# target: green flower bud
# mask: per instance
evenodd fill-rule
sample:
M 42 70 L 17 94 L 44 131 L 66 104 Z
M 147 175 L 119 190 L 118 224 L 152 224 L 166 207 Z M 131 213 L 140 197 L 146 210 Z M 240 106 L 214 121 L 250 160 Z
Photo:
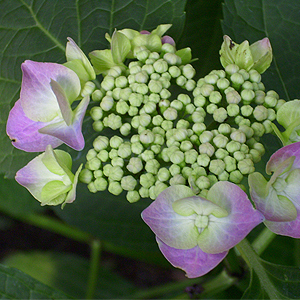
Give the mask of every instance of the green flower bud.
M 135 93 L 131 93 L 128 100 L 129 100 L 131 106 L 138 107 L 140 107 L 143 102 L 143 95 L 141 94 Z
M 202 132 L 206 130 L 206 125 L 203 123 L 197 123 L 193 124 L 192 130 L 194 131 L 196 135 L 200 135 Z M 197 138 L 198 140 L 198 137 Z
M 209 143 L 204 143 L 199 146 L 199 150 L 200 154 L 206 154 L 210 157 L 214 154 L 215 150 L 215 148 Z
M 119 96 L 121 97 L 119 98 L 125 101 L 129 100 L 129 96 L 131 95 L 132 91 L 132 89 L 128 87 L 129 88 L 125 88 L 121 89 L 120 94 Z
M 237 91 L 233 90 L 226 93 L 226 99 L 227 103 L 232 104 L 237 104 L 241 101 L 241 97 Z
M 187 81 L 186 77 L 182 75 L 181 75 L 177 77 L 176 80 L 176 85 L 183 87 L 186 83 Z
M 143 187 L 148 189 L 152 186 L 153 186 L 156 180 L 155 179 L 154 175 L 151 173 L 145 173 L 140 176 L 140 183 Z
M 97 158 L 99 158 L 102 162 L 106 162 L 108 160 L 109 156 L 109 154 L 107 150 L 100 150 L 98 154 L 97 153 Z
M 112 159 L 116 157 L 118 157 L 118 153 L 117 149 L 111 149 L 109 152 L 109 158 Z
M 162 149 L 161 145 L 153 145 L 152 144 L 151 149 L 155 154 L 159 154 L 161 151 L 161 147 Z
M 170 176 L 170 172 L 167 168 L 163 167 L 164 168 L 161 168 L 158 170 L 157 177 L 159 181 L 164 182 L 164 181 L 168 181 L 171 175 Z
M 212 91 L 209 96 L 209 101 L 212 103 L 217 104 L 221 102 L 222 98 L 222 96 L 219 91 Z
M 272 122 L 269 120 L 265 120 L 263 123 L 263 125 L 265 129 L 265 133 L 269 133 L 273 132 Z
M 201 94 L 205 97 L 209 97 L 210 95 L 214 90 L 214 86 L 210 84 L 203 84 L 200 88 Z
M 161 115 L 157 115 L 153 117 L 152 120 L 152 124 L 156 126 L 160 126 L 162 123 L 164 119 L 163 118 Z
M 250 80 L 253 82 L 259 83 L 260 81 L 261 83 L 261 77 L 260 73 L 255 70 L 253 70 L 253 69 L 249 71 Z
M 150 194 L 149 196 L 149 189 L 142 186 L 139 190 L 139 195 L 140 193 L 141 198 L 149 198 Z
M 238 168 L 243 175 L 249 174 L 254 172 L 255 170 L 253 163 L 254 162 L 250 159 L 245 159 L 243 160 L 238 162 Z
M 173 120 L 177 119 L 178 115 L 177 110 L 171 107 L 168 107 L 163 113 L 164 118 L 167 120 L 173 121 Z
M 87 186 L 87 187 L 91 193 L 96 193 L 97 191 L 96 187 L 95 186 L 94 182 L 90 182 Z
M 206 109 L 208 114 L 213 114 L 215 110 L 219 109 L 217 108 L 219 107 L 215 104 L 212 103 L 208 105 Z
M 188 132 L 187 129 L 183 128 L 181 128 L 177 129 L 179 128 L 172 130 L 171 135 L 176 141 L 181 141 L 185 140 L 188 136 Z
M 128 112 L 129 116 L 134 116 L 138 114 L 138 108 L 134 106 L 130 106 Z
M 168 64 L 165 60 L 161 59 L 159 59 L 153 64 L 154 70 L 158 73 L 163 73 L 168 71 Z
M 150 51 L 146 49 L 141 51 L 140 51 L 136 53 L 136 58 L 140 61 L 146 61 L 148 59 L 150 52 Z
M 129 134 L 131 131 L 131 125 L 128 123 L 124 123 L 120 128 L 120 133 L 124 136 L 130 135 Z
M 131 151 L 131 144 L 129 142 L 125 142 L 119 146 L 118 152 L 118 156 L 120 156 L 122 158 L 126 158 L 130 156 L 132 152 Z
M 217 134 L 213 139 L 213 143 L 215 144 L 217 148 L 223 148 L 227 145 L 228 141 L 228 138 L 222 134 Z
M 161 75 L 157 73 L 152 73 L 150 76 L 151 79 L 154 80 L 158 81 L 161 77 Z
M 233 64 L 228 64 L 225 68 L 225 72 L 230 75 L 231 75 L 239 71 L 239 67 L 237 65 Z
M 94 123 L 93 121 L 92 127 L 93 125 L 93 129 L 97 132 L 101 132 L 104 128 L 104 125 L 102 121 L 95 121 Z
M 185 156 L 183 152 L 178 150 L 171 154 L 170 156 L 170 161 L 174 164 L 179 164 L 184 161 Z
M 254 132 L 254 136 L 256 136 L 261 137 L 265 132 L 265 126 L 264 128 L 263 124 L 256 122 L 255 122 L 251 125 L 251 129 L 252 128 Z
M 227 150 L 220 148 L 215 152 L 215 157 L 218 159 L 223 159 L 230 154 L 229 153 Z
M 169 181 L 169 183 L 171 186 L 176 185 L 184 185 L 186 184 L 186 180 L 181 174 L 177 174 L 173 176 Z
M 187 104 L 185 108 L 185 112 L 188 114 L 193 114 L 195 112 L 196 106 L 195 108 L 194 104 L 190 103 L 191 104 Z
M 117 166 L 122 168 L 124 165 L 124 161 L 121 157 L 115 156 L 117 157 L 113 157 L 111 160 L 111 164 L 114 168 L 115 167 Z
M 255 96 L 254 100 L 255 104 L 258 104 L 259 105 L 264 103 L 265 96 L 265 92 L 260 90 L 256 90 L 258 91 L 255 91 Z
M 95 90 L 92 94 L 92 100 L 96 102 L 100 101 L 104 96 L 105 92 L 102 92 L 104 91 L 97 89 L 99 90 Z
M 187 91 L 193 91 L 196 85 L 196 84 L 195 80 L 190 79 L 185 83 L 185 87 Z
M 253 115 L 257 121 L 261 122 L 268 118 L 268 112 L 267 108 L 261 105 L 257 105 L 259 106 L 256 106 L 253 112 Z
M 222 108 L 215 109 L 213 113 L 213 118 L 216 122 L 223 123 L 226 119 L 228 117 L 227 112 L 225 108 L 221 107 Z
M 219 133 L 225 135 L 229 135 L 231 132 L 232 131 L 230 125 L 225 123 L 221 124 L 220 124 L 218 128 Z
M 147 150 L 149 149 L 145 150 L 141 155 L 141 157 L 146 163 L 149 159 L 150 160 L 154 159 L 155 156 L 153 151 L 151 150 Z
M 105 126 L 109 127 L 114 130 L 119 129 L 122 125 L 122 120 L 121 116 L 117 115 L 116 116 L 113 112 L 112 114 L 108 115 L 108 117 L 104 118 L 103 122 Z
M 249 153 L 249 149 L 248 145 L 244 144 L 242 144 L 240 150 L 242 152 L 246 154 Z
M 109 143 L 111 148 L 118 149 L 120 145 L 124 142 L 122 138 L 118 136 L 114 136 L 110 139 Z
M 97 156 L 98 152 L 94 149 L 90 149 L 87 153 L 86 158 L 88 162 L 90 160 Z
M 103 166 L 103 174 L 107 177 L 109 177 L 109 174 L 110 170 L 113 166 L 111 164 L 107 164 Z
M 220 175 L 225 169 L 225 165 L 224 161 L 223 161 L 219 159 L 215 159 L 210 161 L 209 168 L 210 172 L 215 173 L 213 174 Z
M 181 69 L 180 71 L 179 67 L 175 66 L 170 66 L 172 67 L 169 67 L 168 71 L 170 75 L 174 78 L 176 78 L 180 76 L 181 74 Z
M 211 74 L 211 73 L 207 75 L 204 78 L 205 83 L 212 84 L 210 85 L 215 85 L 217 82 L 219 78 L 219 76 L 215 74 Z
M 161 98 L 164 99 L 168 99 L 171 95 L 171 94 L 167 89 L 163 88 L 160 92 L 161 93 L 159 93 Z
M 218 180 L 218 179 L 215 175 L 211 174 L 206 177 L 210 180 L 210 185 L 212 186 L 219 181 Z
M 228 79 L 224 78 L 221 78 L 217 80 L 217 83 L 216 83 L 219 90 L 223 90 L 227 89 L 230 85 L 230 83 Z
M 239 151 L 241 147 L 241 144 L 239 142 L 235 141 L 230 141 L 228 144 L 227 142 L 226 149 L 229 153 L 234 153 L 235 151 Z
M 115 181 L 111 181 L 108 186 L 108 191 L 112 194 L 117 196 L 120 195 L 123 190 L 120 183 Z
M 110 180 L 116 181 L 120 181 L 122 178 L 124 173 L 121 167 L 119 166 L 112 166 L 114 167 L 110 168 L 109 177 Z
M 142 153 L 144 149 L 143 145 L 139 142 L 135 142 L 131 144 L 131 149 L 132 153 L 136 154 L 138 155 Z
M 100 107 L 101 107 L 103 111 L 107 111 L 111 110 L 114 105 L 114 99 L 112 97 L 107 95 L 108 96 L 103 97 L 101 103 L 100 102 Z
M 108 71 L 107 75 L 117 78 L 115 77 L 119 77 L 122 73 L 122 69 L 118 66 L 115 66 L 111 67 Z
M 149 188 L 149 195 L 150 199 L 154 200 L 158 197 L 157 196 L 155 189 L 155 186 L 153 186 Z
M 198 157 L 198 152 L 194 149 L 190 149 L 192 150 L 189 150 L 185 152 L 184 153 L 185 158 L 184 161 L 189 164 L 192 164 L 196 162 Z
M 136 87 L 136 92 L 139 94 L 145 95 L 147 94 L 149 89 L 148 90 L 148 86 L 144 83 L 140 83 L 142 84 L 138 84 Z
M 109 144 L 109 139 L 105 136 L 99 136 L 94 140 L 93 145 L 94 149 L 97 151 L 99 151 L 107 148 Z
M 253 108 L 249 105 L 245 105 L 241 107 L 241 112 L 243 116 L 248 117 L 252 114 L 253 110 Z
M 101 120 L 103 116 L 103 111 L 99 106 L 95 106 L 91 108 L 90 113 L 91 117 L 94 121 Z
M 183 108 L 183 103 L 181 101 L 177 100 L 173 100 L 170 104 L 170 106 L 178 111 L 182 110 Z
M 210 131 L 204 131 L 204 133 L 203 131 L 199 137 L 199 139 L 201 143 L 205 143 L 210 142 L 213 138 L 213 133 Z
M 193 145 L 190 141 L 184 140 L 186 141 L 182 141 L 180 145 L 180 151 L 181 149 L 184 153 L 185 152 L 189 150 L 193 149 Z
M 123 190 L 129 191 L 133 191 L 135 188 L 137 184 L 137 182 L 135 178 L 133 176 L 129 175 L 128 176 L 124 176 L 121 180 L 121 186 Z
M 200 190 L 204 189 L 209 189 L 210 187 L 210 181 L 208 177 L 204 176 L 200 176 L 196 181 L 197 188 L 198 186 Z
M 229 104 L 226 109 L 229 116 L 231 117 L 235 117 L 235 116 L 239 115 L 240 109 L 238 105 L 236 104 Z
M 237 160 L 235 161 L 240 161 L 244 159 L 246 158 L 244 157 L 246 157 L 244 152 L 241 151 L 237 151 L 233 153 L 233 157 Z
M 182 69 L 182 74 L 188 79 L 190 79 L 194 77 L 196 73 L 196 72 L 192 65 L 191 64 L 187 64 L 183 66 Z
M 94 177 L 97 178 L 103 177 L 103 175 L 104 175 L 102 170 L 95 170 L 93 173 Z
M 116 105 L 116 109 L 117 113 L 122 114 L 126 114 L 129 110 L 129 106 L 126 101 L 122 100 L 119 100 Z
M 140 201 L 140 193 L 139 195 L 138 191 L 129 191 L 128 193 L 127 191 L 126 200 L 127 198 L 128 202 L 133 203 L 138 201 L 139 199 Z
M 120 76 L 116 78 L 115 81 L 115 86 L 118 88 L 123 88 L 127 87 L 128 83 L 127 77 L 123 76 Z
M 286 101 L 282 99 L 279 99 L 277 102 L 277 106 L 276 104 L 275 109 L 277 112 L 279 108 L 285 103 L 286 103 Z
M 113 88 L 115 87 L 115 82 L 114 77 L 108 75 L 104 77 L 102 82 L 101 83 L 101 88 L 105 90 L 105 91 L 109 91 L 114 89 Z
M 180 174 L 181 172 L 181 168 L 176 164 L 172 164 L 169 169 L 170 174 L 173 176 L 177 175 L 175 174 Z
M 238 142 L 242 144 L 246 142 L 246 136 L 244 132 L 240 130 L 236 130 L 234 131 L 230 134 L 230 138 L 234 141 Z
M 141 69 L 140 62 L 133 61 L 129 63 L 129 66 L 128 64 L 130 74 L 135 74 L 141 71 Z
M 243 177 L 242 173 L 238 170 L 235 170 L 231 172 L 229 176 L 229 180 L 232 182 L 237 184 L 241 182 L 243 178 Z
M 255 97 L 255 92 L 251 89 L 244 89 L 243 91 L 242 89 L 241 96 L 242 100 L 247 103 L 250 103 Z
M 228 181 L 229 177 L 229 173 L 225 171 L 223 172 L 219 175 L 218 176 L 218 181 Z
M 170 105 L 170 101 L 166 99 L 162 99 L 162 100 L 158 102 L 161 113 L 163 113 Z
M 252 159 L 253 163 L 257 163 L 261 160 L 261 156 L 259 151 L 255 149 L 250 149 L 250 153 L 252 157 L 251 156 L 251 161 Z
M 164 129 L 166 131 L 169 129 L 173 128 L 173 122 L 169 120 L 164 120 L 161 124 L 162 129 Z
M 138 157 L 131 157 L 129 161 L 127 166 L 126 167 L 131 173 L 136 174 L 140 172 L 143 168 L 143 164 L 141 159 Z
M 145 72 L 149 75 L 153 74 L 155 71 L 152 65 L 151 64 L 147 64 L 142 66 L 142 70 Z
M 274 121 L 276 118 L 276 113 L 274 109 L 270 108 L 268 110 L 268 120 L 270 121 Z
M 234 172 L 232 171 L 236 170 L 236 162 L 235 158 L 234 158 L 230 156 L 226 156 L 223 161 L 224 161 L 225 165 L 225 170 L 228 172 Z
M 141 71 L 135 74 L 135 82 L 140 83 L 147 83 L 149 78 L 149 76 L 146 71 L 141 70 Z
M 197 95 L 194 99 L 194 105 L 198 107 L 204 107 L 206 103 L 206 98 L 204 96 L 200 95 L 198 97 Z
M 163 59 L 170 65 L 177 65 L 181 64 L 181 58 L 174 53 L 166 53 L 165 55 L 164 53 Z
M 80 172 L 79 177 L 79 181 L 83 182 L 84 183 L 88 184 L 92 181 L 93 177 L 93 174 L 91 170 L 87 169 L 84 169 Z
M 153 143 L 155 137 L 151 130 L 147 130 L 149 129 L 145 130 L 140 134 L 140 142 L 143 144 L 149 144 Z
M 264 148 L 263 144 L 256 142 L 252 145 L 252 148 L 258 150 L 261 156 L 263 156 L 265 152 L 265 148 Z
M 237 73 L 235 73 L 231 75 L 230 78 L 230 79 L 233 84 L 233 85 L 235 88 L 239 88 L 244 82 L 244 78 L 241 74 Z

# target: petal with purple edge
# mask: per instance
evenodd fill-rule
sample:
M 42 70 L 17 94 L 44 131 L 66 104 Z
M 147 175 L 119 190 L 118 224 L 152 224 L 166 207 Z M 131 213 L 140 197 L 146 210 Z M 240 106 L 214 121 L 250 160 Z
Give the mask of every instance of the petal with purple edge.
M 73 113 L 74 113 L 73 123 L 69 127 L 64 120 L 60 120 L 59 122 L 51 124 L 40 129 L 39 132 L 46 134 L 51 135 L 58 138 L 72 148 L 79 151 L 83 149 L 85 144 L 83 135 L 81 130 L 82 126 L 83 119 L 85 114 L 85 112 L 89 103 L 89 95 L 82 99 Z
M 142 212 L 142 218 L 151 229 L 163 242 L 172 247 L 176 248 L 187 249 L 195 247 L 197 243 L 197 237 L 199 234 L 194 221 L 196 215 L 186 216 L 182 216 L 178 214 L 173 210 L 172 203 L 177 200 L 187 197 L 195 196 L 191 189 L 186 186 L 180 185 L 176 185 L 168 188 L 161 192 L 154 202 Z
M 228 250 L 233 247 L 247 236 L 248 233 L 257 225 L 264 221 L 263 215 L 258 211 L 254 209 L 246 193 L 238 186 L 232 183 L 224 181 L 220 181 L 212 186 L 207 195 L 207 199 L 213 202 L 223 208 L 229 213 L 228 216 L 222 218 L 218 218 L 212 215 L 209 216 L 209 224 L 200 235 L 198 238 L 198 244 L 201 249 L 207 253 L 220 253 Z
M 217 266 L 227 255 L 228 251 L 225 251 L 221 253 L 213 254 L 209 254 L 204 252 L 197 246 L 191 249 L 184 250 L 180 249 L 173 248 L 169 246 L 164 243 L 157 237 L 156 238 L 157 242 L 161 251 L 166 258 L 173 266 L 181 269 L 185 271 L 187 277 L 192 278 L 203 276 Z
M 44 63 L 27 60 L 21 66 L 23 73 L 21 90 L 20 95 L 20 99 L 23 110 L 27 117 L 35 121 L 45 122 L 49 122 L 59 114 L 59 108 L 56 97 L 51 88 L 50 83 L 51 79 L 55 80 L 61 85 L 65 92 L 71 104 L 76 99 L 80 92 L 81 87 L 79 78 L 72 70 L 62 65 L 54 63 Z
M 46 146 L 50 144 L 54 149 L 63 143 L 61 140 L 53 136 L 45 134 L 41 134 L 38 130 L 46 125 L 50 124 L 51 122 L 46 123 L 42 122 L 37 122 L 33 121 L 26 116 L 21 106 L 20 100 L 18 100 L 10 111 L 8 119 L 7 124 L 6 130 L 8 135 L 12 141 L 13 146 L 21 150 L 28 152 L 40 152 L 45 150 Z

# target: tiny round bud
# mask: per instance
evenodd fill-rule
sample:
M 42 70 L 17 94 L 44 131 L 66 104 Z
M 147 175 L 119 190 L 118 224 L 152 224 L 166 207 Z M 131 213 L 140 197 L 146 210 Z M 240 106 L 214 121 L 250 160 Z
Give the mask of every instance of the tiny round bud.
M 184 161 L 188 164 L 192 164 L 196 162 L 198 157 L 198 152 L 194 149 L 193 149 L 186 151 L 184 154 L 185 158 Z
M 232 182 L 237 184 L 241 182 L 243 178 L 243 177 L 242 173 L 238 170 L 235 170 L 231 172 L 229 176 L 229 180 Z
M 186 180 L 181 174 L 177 174 L 173 176 L 169 181 L 169 182 L 171 186 L 176 185 L 184 185 L 186 184 Z
M 200 135 L 202 132 L 206 130 L 206 125 L 203 123 L 197 123 L 193 124 L 193 125 L 192 129 L 196 135 Z M 197 138 L 198 140 L 198 137 Z
M 163 59 L 170 65 L 174 65 L 179 64 L 177 65 L 181 64 L 181 58 L 174 53 L 166 53 L 165 55 L 164 53 Z
M 116 116 L 113 112 L 112 114 L 108 115 L 108 117 L 104 118 L 103 123 L 108 127 L 109 127 L 114 130 L 119 129 L 122 125 L 122 120 L 121 116 L 117 115 Z
M 96 90 L 92 93 L 92 100 L 96 102 L 100 101 L 104 96 L 105 94 L 105 92 L 101 90 L 98 89 Z
M 133 191 L 135 188 L 137 184 L 137 182 L 135 178 L 131 175 L 127 175 L 129 176 L 124 176 L 121 180 L 121 186 L 124 190 L 129 191 Z
M 231 75 L 239 71 L 239 67 L 237 65 L 233 64 L 230 64 L 225 67 L 225 72 L 230 75 Z
M 204 143 L 199 146 L 199 150 L 200 154 L 206 154 L 211 157 L 214 153 L 215 152 L 215 148 L 209 143 Z
M 204 131 L 204 133 L 203 131 L 199 137 L 199 139 L 201 143 L 205 143 L 210 142 L 213 138 L 213 133 L 210 131 Z
M 114 99 L 110 96 L 106 95 L 106 96 L 102 98 L 102 100 L 100 104 L 100 108 L 101 107 L 103 111 L 109 111 L 114 105 Z
M 169 74 L 174 78 L 176 78 L 180 76 L 181 74 L 181 69 L 180 71 L 179 67 L 175 66 L 171 66 L 168 70 Z
M 108 191 L 112 194 L 117 196 L 120 195 L 123 190 L 120 183 L 115 181 L 111 181 L 108 186 Z
M 94 149 L 90 149 L 87 153 L 86 157 L 87 161 L 88 161 L 97 156 L 98 152 Z
M 131 131 L 131 125 L 128 123 L 124 123 L 120 128 L 120 132 L 123 136 L 127 136 Z
M 215 152 L 215 157 L 219 159 L 223 159 L 230 154 L 229 153 L 227 150 L 220 148 Z
M 219 109 L 218 108 L 218 106 L 216 104 L 210 103 L 207 107 L 206 109 L 208 114 L 213 114 L 215 110 Z
M 209 168 L 210 172 L 215 173 L 213 174 L 220 175 L 225 169 L 225 165 L 224 161 L 223 161 L 219 159 L 215 159 L 210 161 Z
M 178 117 L 178 114 L 176 109 L 171 107 L 168 107 L 163 113 L 164 118 L 167 120 L 173 121 L 174 120 Z
M 230 78 L 230 79 L 233 84 L 233 85 L 235 88 L 239 88 L 244 82 L 244 80 L 243 76 L 239 73 L 235 73 L 231 75 Z
M 163 73 L 168 71 L 168 63 L 162 59 L 160 59 L 156 61 L 153 65 L 154 68 L 157 73 Z
M 264 128 L 263 124 L 256 122 L 254 122 L 251 126 L 252 130 L 253 129 L 255 137 L 256 136 L 261 137 L 265 132 L 265 126 Z
M 182 70 L 182 74 L 188 79 L 190 79 L 194 77 L 196 73 L 196 72 L 192 65 L 191 64 L 187 64 L 183 66 Z
M 249 105 L 245 105 L 241 107 L 241 112 L 243 116 L 248 117 L 252 114 L 253 110 L 253 108 Z
M 136 174 L 140 172 L 143 168 L 143 164 L 141 159 L 138 157 L 131 157 L 127 166 L 126 167 L 131 173 Z
M 242 100 L 247 102 L 248 103 L 252 101 L 255 97 L 255 94 L 253 90 L 248 89 L 244 89 L 243 91 L 242 89 L 241 96 Z
M 226 149 L 229 153 L 234 153 L 236 151 L 240 150 L 241 146 L 241 144 L 239 142 L 235 141 L 230 141 L 228 144 L 227 142 Z
M 174 152 L 170 155 L 170 161 L 174 164 L 179 164 L 184 161 L 184 157 L 185 157 L 184 153 L 181 151 L 178 150 Z
M 117 151 L 118 155 L 119 156 L 124 159 L 125 158 L 129 157 L 130 156 L 132 152 L 131 151 L 131 144 L 128 142 L 124 142 L 124 143 L 120 145 Z
M 115 83 L 114 77 L 113 77 L 109 75 L 108 75 L 104 77 L 102 82 L 101 83 L 101 88 L 105 90 L 106 91 L 108 91 L 113 90 L 113 89 L 115 85 L 114 81 Z
M 224 148 L 227 144 L 228 142 L 228 138 L 222 134 L 218 134 L 213 138 L 213 142 L 216 146 L 216 147 L 220 148 Z
M 88 184 L 92 181 L 93 177 L 93 174 L 91 170 L 87 169 L 84 169 L 80 172 L 79 177 L 79 181 L 83 182 L 84 183 Z
M 122 178 L 124 173 L 122 168 L 119 166 L 112 166 L 114 167 L 110 168 L 109 177 L 110 180 L 116 181 L 120 181 Z
M 93 145 L 94 149 L 97 151 L 99 151 L 107 148 L 109 144 L 109 139 L 105 136 L 99 136 L 94 140 Z
M 200 95 L 199 95 L 195 97 L 194 100 L 194 105 L 198 107 L 204 107 L 206 103 L 206 98 L 204 96 Z
M 94 121 L 101 120 L 103 116 L 103 112 L 102 108 L 98 106 L 95 106 L 91 108 L 90 113 L 91 117 Z
M 219 133 L 220 133 L 224 135 L 229 135 L 231 132 L 232 131 L 230 125 L 225 123 L 221 124 L 220 124 L 218 128 Z
M 210 181 L 208 177 L 206 176 L 200 176 L 196 181 L 197 188 L 198 186 L 200 190 L 204 189 L 209 189 L 210 187 Z
M 120 94 L 119 96 L 121 97 L 119 98 L 125 101 L 127 101 L 128 100 L 131 93 L 132 93 L 132 89 L 128 87 L 129 88 L 125 88 L 121 89 Z
M 131 93 L 128 100 L 129 100 L 131 106 L 138 107 L 140 107 L 143 102 L 143 95 L 141 94 L 135 93 Z
M 264 103 L 265 96 L 265 92 L 260 90 L 256 90 L 258 91 L 255 91 L 255 97 L 254 101 L 256 105 L 257 104 L 259 105 Z
M 138 202 L 136 201 L 140 200 L 140 193 L 139 195 L 138 191 L 129 191 L 128 193 L 127 191 L 126 198 L 130 203 Z
M 222 98 L 222 96 L 219 91 L 212 91 L 209 96 L 209 101 L 212 103 L 217 104 L 221 102 Z
M 107 189 L 108 183 L 106 179 L 102 177 L 98 177 L 100 178 L 96 178 L 94 182 L 94 187 L 95 187 L 97 191 L 105 191 Z
M 200 166 L 207 167 L 209 165 L 210 161 L 210 157 L 205 153 L 198 155 L 197 160 L 198 165 Z
M 139 195 L 140 193 L 141 198 L 149 198 L 149 189 L 142 186 L 139 190 Z
M 238 168 L 243 175 L 249 174 L 254 172 L 255 170 L 253 163 L 254 162 L 250 159 L 245 159 L 238 162 Z
M 225 165 L 225 169 L 227 172 L 231 172 L 235 170 L 236 170 L 236 162 L 235 158 L 234 158 L 230 156 L 226 156 L 223 161 L 224 161 Z
M 219 108 L 214 110 L 213 114 L 213 118 L 216 122 L 223 123 L 226 119 L 228 117 L 226 109 L 222 107 Z
M 152 186 L 153 186 L 155 182 L 155 178 L 153 174 L 149 173 L 145 173 L 140 176 L 140 183 L 143 187 L 148 189 Z
M 200 91 L 203 96 L 208 97 L 210 96 L 208 95 L 210 95 L 213 90 L 214 92 L 214 86 L 210 84 L 204 84 L 200 87 Z
M 227 103 L 232 104 L 237 104 L 241 101 L 241 97 L 237 91 L 233 90 L 226 93 L 226 99 Z
M 246 142 L 246 136 L 244 132 L 240 130 L 236 130 L 234 131 L 230 134 L 230 138 L 234 141 L 238 142 L 242 144 Z
M 122 138 L 118 136 L 114 136 L 110 139 L 109 143 L 111 148 L 118 149 L 120 145 L 124 142 Z
M 209 84 L 215 85 L 217 82 L 219 78 L 216 74 L 211 74 L 211 73 L 209 74 L 204 77 L 204 81 Z
M 164 181 L 168 181 L 171 175 L 170 176 L 170 172 L 167 168 L 163 167 L 164 168 L 161 168 L 158 170 L 157 177 L 159 181 L 164 182 Z
M 155 137 L 151 130 L 147 130 L 149 129 L 145 130 L 140 134 L 140 142 L 143 144 L 149 144 L 153 143 Z
M 93 129 L 97 132 L 101 132 L 104 128 L 104 125 L 102 121 L 96 121 L 95 122 L 94 121 L 92 125 Z
M 216 84 L 217 84 L 218 89 L 223 90 L 227 89 L 230 85 L 230 83 L 228 79 L 224 78 L 219 78 L 221 79 L 218 79 Z

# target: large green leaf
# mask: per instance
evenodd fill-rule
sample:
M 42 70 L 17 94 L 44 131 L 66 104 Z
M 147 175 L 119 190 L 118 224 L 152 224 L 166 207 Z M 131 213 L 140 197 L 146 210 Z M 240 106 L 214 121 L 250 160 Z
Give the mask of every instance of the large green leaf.
M 3 299 L 72 299 L 63 293 L 55 290 L 49 287 L 26 274 L 14 268 L 7 267 L 3 265 L 0 265 L 0 298 Z
M 9 111 L 18 98 L 21 80 L 21 71 L 20 66 L 23 61 L 27 59 L 39 61 L 58 62 L 65 62 L 64 48 L 68 37 L 72 37 L 86 53 L 96 49 L 108 48 L 108 44 L 104 36 L 107 31 L 110 35 L 114 29 L 130 28 L 138 30 L 146 29 L 151 30 L 161 23 L 172 23 L 173 26 L 168 34 L 172 34 L 176 40 L 183 30 L 185 16 L 184 11 L 186 0 L 171 1 L 167 0 L 141 0 L 137 1 L 129 0 L 121 1 L 107 0 L 103 1 L 95 0 L 67 0 L 63 1 L 53 0 L 39 0 L 35 1 L 15 0 L 2 0 L 1 4 L 0 17 L 0 88 L 1 92 L 0 109 L 0 173 L 4 173 L 8 177 L 12 177 L 18 169 L 25 165 L 33 156 L 13 148 L 5 132 L 5 125 Z
M 255 0 L 251 1 L 231 0 L 225 0 L 223 28 L 224 33 L 230 36 L 235 41 L 239 43 L 246 39 L 252 43 L 265 37 L 269 37 L 273 50 L 274 58 L 271 67 L 263 76 L 263 81 L 268 89 L 274 89 L 286 100 L 299 98 L 300 72 L 299 66 L 300 58 L 300 29 L 299 16 L 300 2 L 292 0 Z
M 40 252 L 36 251 L 27 253 L 19 252 L 13 254 L 6 257 L 2 264 L 16 268 L 49 286 L 60 290 L 72 296 L 77 299 L 83 299 L 86 294 L 89 269 L 89 263 L 87 259 L 72 254 L 49 252 Z M 127 295 L 132 294 L 135 288 L 132 284 L 119 276 L 104 266 L 100 266 L 97 287 L 94 297 L 98 299 L 118 299 L 123 298 Z

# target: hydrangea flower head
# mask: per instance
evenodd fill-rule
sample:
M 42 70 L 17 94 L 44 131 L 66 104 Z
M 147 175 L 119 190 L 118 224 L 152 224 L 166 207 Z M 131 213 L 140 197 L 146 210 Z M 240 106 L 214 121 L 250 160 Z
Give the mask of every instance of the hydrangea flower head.
M 160 193 L 156 200 L 147 208 L 142 213 L 142 218 L 155 234 L 161 251 L 165 256 L 173 265 L 182 269 L 186 272 L 188 277 L 196 277 L 204 275 L 221 262 L 229 250 L 242 240 L 254 227 L 263 221 L 263 215 L 254 209 L 245 192 L 236 185 L 229 182 L 222 181 L 215 184 L 209 190 L 206 198 L 196 196 L 189 187 L 180 185 L 171 186 Z
M 62 65 L 55 63 L 44 63 L 27 60 L 22 65 L 22 70 L 23 74 L 20 97 L 10 112 L 7 123 L 7 133 L 16 148 L 29 152 L 37 152 L 44 151 L 46 146 L 50 143 L 54 148 L 63 143 L 77 150 L 83 149 L 84 145 L 84 139 L 81 130 L 82 123 L 89 100 L 89 96 L 84 97 L 73 112 L 70 105 L 76 100 L 80 93 L 81 89 L 80 80 L 74 71 Z
M 264 178 L 263 175 L 257 172 L 249 175 L 249 182 L 251 197 L 257 207 L 264 215 L 266 219 L 265 224 L 270 230 L 278 234 L 290 236 L 296 238 L 300 238 L 300 188 L 299 184 L 300 180 L 300 142 L 297 142 L 284 147 L 280 149 L 272 155 L 266 167 L 267 174 L 273 173 L 269 181 Z

